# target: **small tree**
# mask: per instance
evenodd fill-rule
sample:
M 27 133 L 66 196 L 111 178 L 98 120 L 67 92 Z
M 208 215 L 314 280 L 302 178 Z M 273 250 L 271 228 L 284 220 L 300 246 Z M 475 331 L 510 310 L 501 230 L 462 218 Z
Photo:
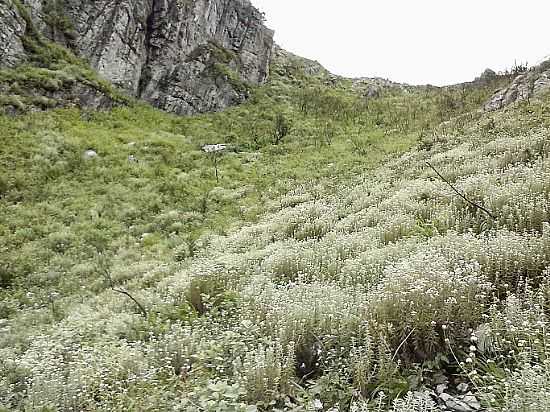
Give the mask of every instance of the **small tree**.
M 512 69 L 512 74 L 515 76 L 522 74 L 528 71 L 528 63 L 523 63 L 521 62 L 519 63 L 518 64 L 516 60 Z
M 271 132 L 269 127 L 266 128 L 266 125 L 259 119 L 255 119 L 250 122 L 248 126 L 250 138 L 254 146 L 254 149 L 257 150 L 264 146 L 266 143 L 266 136 L 269 136 L 270 132 Z
M 322 136 L 325 143 L 330 146 L 337 132 L 335 127 L 332 121 L 328 120 L 327 120 L 323 126 L 322 125 L 321 132 Z
M 284 139 L 284 137 L 288 135 L 291 129 L 290 123 L 282 113 L 278 113 L 275 120 L 274 131 L 274 139 L 273 141 L 276 146 Z
M 219 182 L 219 177 L 218 162 L 221 155 L 225 152 L 227 148 L 227 144 L 209 144 L 202 146 L 202 150 L 210 156 L 212 160 L 214 166 L 216 181 Z

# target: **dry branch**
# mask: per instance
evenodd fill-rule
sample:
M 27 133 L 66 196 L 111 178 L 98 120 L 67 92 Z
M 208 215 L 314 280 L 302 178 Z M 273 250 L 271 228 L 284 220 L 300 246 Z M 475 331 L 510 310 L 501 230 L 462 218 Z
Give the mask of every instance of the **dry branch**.
M 127 291 L 116 287 L 112 278 L 109 271 L 105 269 L 103 271 L 103 275 L 107 281 L 109 285 L 110 289 L 117 293 L 125 295 L 127 297 L 134 302 L 134 303 L 138 308 L 142 315 L 143 315 L 146 319 L 148 315 L 146 310 L 144 306 Z
M 445 182 L 448 186 L 450 186 L 453 191 L 468 203 L 471 205 L 484 212 L 494 220 L 496 220 L 496 218 L 494 214 L 484 207 L 470 200 L 462 193 L 458 190 L 446 179 L 441 175 L 435 167 L 428 162 L 426 160 L 426 164 Z

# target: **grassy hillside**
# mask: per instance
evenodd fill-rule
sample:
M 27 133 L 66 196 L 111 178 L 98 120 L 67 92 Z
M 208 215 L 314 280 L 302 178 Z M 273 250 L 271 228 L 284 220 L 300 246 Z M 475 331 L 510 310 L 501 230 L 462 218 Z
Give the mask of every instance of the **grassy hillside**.
M 340 409 L 409 411 L 437 410 L 426 390 L 447 381 L 448 393 L 456 395 L 459 383 L 467 383 L 483 406 L 497 410 L 543 410 L 548 407 L 546 341 L 549 288 L 546 279 L 549 263 L 548 100 L 488 116 L 475 111 L 503 78 L 492 84 L 447 88 L 388 88 L 367 99 L 346 79 L 334 79 L 324 72 L 306 75 L 305 62 L 293 57 L 275 62 L 269 85 L 252 89 L 248 103 L 221 113 L 179 118 L 137 103 L 101 112 L 70 109 L 35 112 L 0 116 L 0 407 L 10 410 L 226 411 Z M 489 209 L 495 219 L 458 197 L 426 164 L 426 160 L 471 200 Z M 201 150 L 203 144 L 228 143 L 228 149 L 216 157 Z M 87 159 L 85 151 L 94 150 L 98 156 Z

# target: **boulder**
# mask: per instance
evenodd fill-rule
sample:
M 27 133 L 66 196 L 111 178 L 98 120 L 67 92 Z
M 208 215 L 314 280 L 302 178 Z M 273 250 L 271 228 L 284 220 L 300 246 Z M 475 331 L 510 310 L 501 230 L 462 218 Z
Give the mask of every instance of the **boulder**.
M 96 151 L 92 149 L 88 149 L 83 153 L 83 157 L 86 161 L 87 160 L 93 159 L 98 157 L 98 155 Z
M 226 150 L 228 146 L 227 144 L 206 144 L 208 145 L 203 145 L 201 149 L 206 153 L 218 153 L 222 152 Z

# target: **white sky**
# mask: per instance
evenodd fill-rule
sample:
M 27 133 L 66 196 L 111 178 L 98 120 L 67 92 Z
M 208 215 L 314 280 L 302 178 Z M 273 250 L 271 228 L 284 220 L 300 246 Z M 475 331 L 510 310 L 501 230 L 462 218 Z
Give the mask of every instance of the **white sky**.
M 417 0 L 251 0 L 255 6 L 266 13 L 267 25 L 276 31 L 275 41 L 282 47 L 296 54 L 318 61 L 335 74 L 353 77 L 382 77 L 411 84 L 447 85 L 472 80 L 488 67 L 496 71 L 511 67 L 515 61 L 535 64 L 550 53 L 550 0 Z

